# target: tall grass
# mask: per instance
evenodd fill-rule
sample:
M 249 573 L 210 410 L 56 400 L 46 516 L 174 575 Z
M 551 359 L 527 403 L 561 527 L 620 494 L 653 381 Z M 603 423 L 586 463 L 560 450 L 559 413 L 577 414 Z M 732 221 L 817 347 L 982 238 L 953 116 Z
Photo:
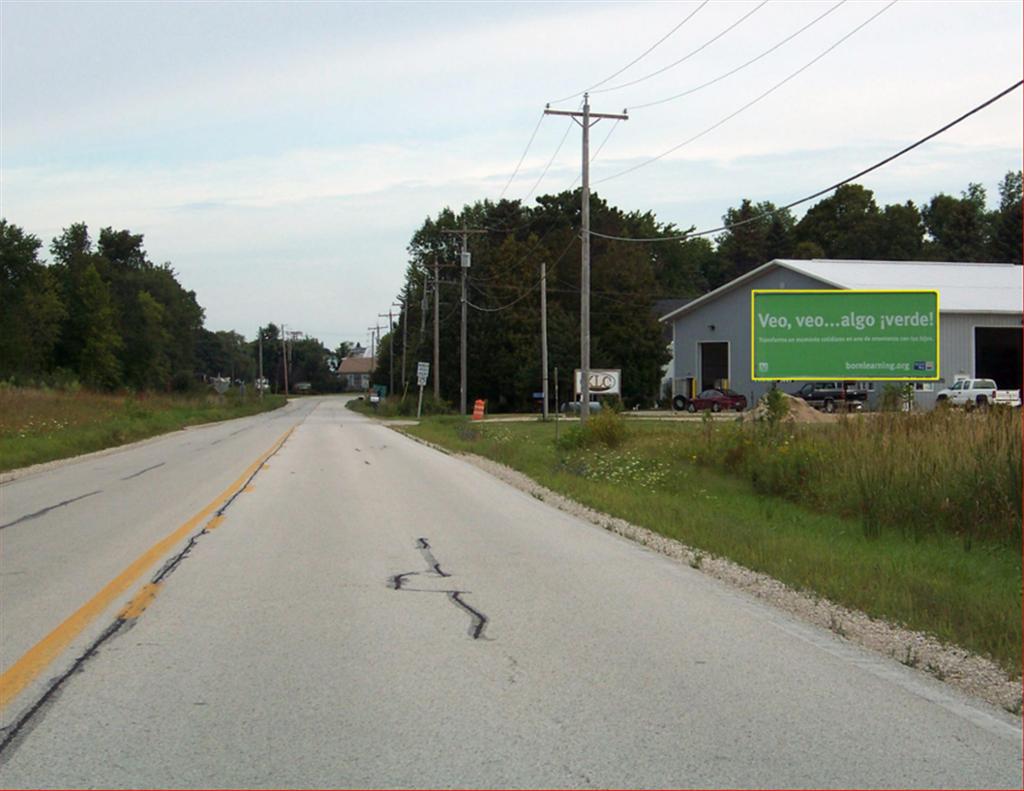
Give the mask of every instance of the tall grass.
M 955 414 L 888 418 L 792 428 L 718 423 L 695 424 L 627 422 L 625 436 L 612 447 L 596 439 L 555 443 L 552 423 L 473 424 L 463 418 L 433 418 L 405 430 L 456 451 L 467 451 L 499 461 L 582 503 L 770 575 L 795 588 L 811 591 L 844 605 L 924 631 L 996 659 L 1009 673 L 1020 674 L 1022 632 L 1020 531 L 1009 526 L 1013 491 L 1020 492 L 1019 424 L 1015 416 Z M 941 514 L 954 507 L 966 513 L 979 501 L 1004 503 L 985 517 L 1002 512 L 1005 519 L 989 532 L 972 528 L 973 546 L 956 527 L 956 520 L 929 522 L 931 511 L 917 507 L 917 499 L 934 493 L 956 477 L 955 452 L 977 453 L 981 447 L 993 466 L 991 477 L 979 477 L 966 468 L 966 481 L 977 480 L 977 488 L 951 486 L 933 510 Z M 903 508 L 916 513 L 911 526 L 894 521 Z M 915 474 L 939 476 L 938 480 L 911 482 Z M 915 487 L 904 493 L 890 491 L 898 485 Z
M 866 536 L 876 537 L 884 530 L 894 530 L 912 538 L 941 533 L 957 536 L 967 550 L 978 541 L 1021 546 L 1022 498 L 1022 464 L 1021 417 L 1018 411 L 997 409 L 971 413 L 942 409 L 922 414 L 890 413 L 850 416 L 828 425 L 722 424 L 700 438 L 682 433 L 674 439 L 681 452 L 695 457 L 696 462 L 747 478 L 758 491 L 860 519 Z
M 0 471 L 8 470 L 85 453 L 134 441 L 195 424 L 239 417 L 283 406 L 286 401 L 282 396 L 267 395 L 262 401 L 254 394 L 243 400 L 233 393 L 223 397 L 212 394 L 175 395 L 138 393 L 130 394 L 99 393 L 81 389 L 67 391 L 41 388 L 26 388 L 3 385 L 0 389 Z

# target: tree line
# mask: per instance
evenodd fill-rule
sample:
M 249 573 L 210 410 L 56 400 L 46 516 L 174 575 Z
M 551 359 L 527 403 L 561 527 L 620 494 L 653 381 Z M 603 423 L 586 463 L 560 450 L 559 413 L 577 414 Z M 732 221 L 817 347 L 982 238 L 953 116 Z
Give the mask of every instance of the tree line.
M 29 384 L 78 382 L 97 389 L 175 390 L 184 391 L 200 388 L 209 377 L 226 377 L 252 384 L 258 374 L 258 342 L 233 331 L 210 331 L 204 327 L 204 312 L 193 291 L 183 288 L 170 264 L 153 264 L 143 247 L 143 235 L 104 227 L 94 243 L 84 222 L 68 226 L 50 243 L 50 264 L 40 260 L 41 240 L 0 218 L 0 379 Z M 264 374 L 273 391 L 283 391 L 286 358 L 290 382 L 309 382 L 317 391 L 328 392 L 340 389 L 332 364 L 349 351 L 347 343 L 332 351 L 310 336 L 282 343 L 280 329 L 270 322 L 262 330 Z
M 733 227 L 715 236 L 640 244 L 597 237 L 592 238 L 592 366 L 622 368 L 625 401 L 646 401 L 656 393 L 667 354 L 664 330 L 653 307 L 658 299 L 696 297 L 774 258 L 829 258 L 1021 262 L 1021 171 L 1007 173 L 999 186 L 999 206 L 989 211 L 984 188 L 972 183 L 957 197 L 939 194 L 920 207 L 910 201 L 878 207 L 871 190 L 850 183 L 812 206 L 800 219 L 768 202 L 744 201 L 724 214 L 722 224 Z M 51 241 L 49 262 L 40 259 L 41 241 L 0 218 L 0 380 L 28 382 L 77 381 L 94 388 L 189 390 L 215 375 L 252 382 L 258 372 L 257 343 L 234 331 L 208 331 L 195 292 L 184 289 L 169 263 L 153 264 L 143 247 L 143 235 L 105 227 L 94 242 L 85 223 L 71 224 Z M 532 393 L 541 390 L 539 313 L 540 263 L 546 262 L 550 368 L 558 367 L 562 400 L 571 397 L 572 372 L 579 364 L 580 191 L 538 197 L 531 207 L 516 201 L 481 201 L 428 218 L 410 239 L 408 265 L 400 295 L 409 308 L 379 343 L 375 383 L 389 383 L 392 339 L 399 391 L 414 385 L 415 361 L 432 359 L 432 316 L 435 293 L 440 314 L 441 396 L 454 404 L 459 397 L 460 238 L 452 233 L 463 226 L 486 231 L 469 237 L 473 264 L 468 271 L 468 397 L 488 399 L 493 409 L 519 409 L 529 406 Z M 341 388 L 333 367 L 350 351 L 348 342 L 331 350 L 314 337 L 282 341 L 280 328 L 270 322 L 261 329 L 264 373 L 274 391 L 283 391 L 286 364 L 290 383 L 309 382 L 316 391 L 330 392 Z M 685 232 L 647 212 L 626 212 L 591 195 L 591 230 L 611 236 L 666 239 Z M 401 383 L 400 366 L 406 356 L 406 381 Z M 433 279 L 435 261 L 440 275 L 436 289 Z
M 623 400 L 628 404 L 648 402 L 658 393 L 662 367 L 668 360 L 665 335 L 654 306 L 659 299 L 697 297 L 775 258 L 1022 262 L 1022 174 L 1007 172 L 999 186 L 999 206 L 989 210 L 984 187 L 972 183 L 957 197 L 938 193 L 920 208 L 911 201 L 879 207 L 871 190 L 856 184 L 845 185 L 815 204 L 800 219 L 769 202 L 743 201 L 723 214 L 723 226 L 733 226 L 710 239 L 704 236 L 637 244 L 594 236 L 591 241 L 591 365 L 595 368 L 622 368 Z M 407 391 L 415 387 L 415 362 L 433 360 L 433 299 L 438 299 L 440 347 L 440 395 L 452 404 L 459 401 L 460 252 L 462 227 L 485 231 L 468 236 L 472 262 L 467 274 L 467 399 L 486 398 L 491 409 L 527 409 L 542 383 L 540 340 L 540 263 L 547 264 L 547 311 L 550 370 L 557 368 L 561 400 L 571 399 L 572 373 L 579 365 L 580 191 L 538 197 L 532 207 L 517 201 L 480 201 L 427 218 L 409 240 L 409 262 L 399 297 L 408 307 L 378 345 L 374 383 L 389 384 L 393 343 L 396 390 Z M 659 222 L 652 212 L 626 212 L 591 194 L 591 230 L 608 236 L 665 239 L 695 230 Z M 400 380 L 402 355 L 407 355 L 405 383 Z M 439 275 L 435 290 L 434 263 Z

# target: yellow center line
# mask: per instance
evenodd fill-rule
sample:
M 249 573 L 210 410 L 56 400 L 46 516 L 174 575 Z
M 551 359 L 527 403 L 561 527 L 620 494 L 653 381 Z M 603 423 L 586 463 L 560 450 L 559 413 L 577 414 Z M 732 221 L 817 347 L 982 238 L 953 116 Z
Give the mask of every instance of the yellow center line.
M 4 708 L 47 667 L 52 663 L 81 632 L 173 548 L 176 544 L 194 531 L 215 511 L 243 486 L 246 482 L 284 443 L 294 430 L 294 426 L 287 431 L 233 483 L 204 508 L 142 554 L 88 601 L 0 675 L 0 711 Z M 136 617 L 149 604 L 156 592 L 155 586 L 146 585 L 121 613 L 130 613 L 127 617 Z

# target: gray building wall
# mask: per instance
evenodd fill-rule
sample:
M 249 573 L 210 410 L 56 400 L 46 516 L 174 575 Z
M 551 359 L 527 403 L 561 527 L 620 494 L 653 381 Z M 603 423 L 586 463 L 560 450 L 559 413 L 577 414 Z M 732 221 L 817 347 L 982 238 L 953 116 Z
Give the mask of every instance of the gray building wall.
M 751 381 L 750 302 L 752 289 L 831 289 L 831 285 L 781 267 L 777 267 L 673 320 L 673 394 L 683 393 L 684 379 L 700 376 L 698 346 L 702 342 L 729 342 L 729 387 L 746 396 L 752 405 L 771 387 L 771 383 Z M 914 394 L 918 407 L 927 409 L 934 405 L 936 393 L 954 382 L 957 374 L 975 378 L 975 347 L 974 328 L 979 327 L 1021 327 L 1021 315 L 986 313 L 944 313 L 940 311 L 940 381 L 932 383 L 917 383 L 921 388 Z M 877 405 L 886 382 L 869 383 L 869 405 Z M 791 392 L 799 387 L 794 383 L 783 383 L 782 388 Z M 1001 388 L 1016 389 L 1018 384 L 997 382 Z
M 746 396 L 751 405 L 770 388 L 770 383 L 753 382 L 751 378 L 750 317 L 752 289 L 824 289 L 833 287 L 818 280 L 780 267 L 775 267 L 741 286 L 733 289 L 673 320 L 674 368 L 674 393 L 681 392 L 681 381 L 687 377 L 700 375 L 699 367 L 698 344 L 702 342 L 729 342 L 729 387 Z
M 957 375 L 973 378 L 977 378 L 975 355 L 975 327 L 998 327 L 1021 328 L 1021 314 L 971 313 L 942 313 L 940 304 L 940 380 L 934 384 L 933 392 L 917 392 L 918 405 L 925 407 L 933 406 L 935 402 L 935 395 L 938 391 L 951 385 L 956 379 Z M 1017 389 L 1019 384 L 1011 382 L 996 382 L 1001 389 Z

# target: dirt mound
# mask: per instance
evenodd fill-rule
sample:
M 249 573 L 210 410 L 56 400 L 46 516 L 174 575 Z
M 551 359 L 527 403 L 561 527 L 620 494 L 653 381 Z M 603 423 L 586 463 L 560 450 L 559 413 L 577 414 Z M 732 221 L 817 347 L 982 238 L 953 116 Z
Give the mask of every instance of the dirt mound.
M 783 393 L 783 398 L 788 407 L 788 411 L 782 422 L 801 423 L 824 423 L 831 422 L 830 416 L 820 412 L 809 405 L 802 399 Z M 744 414 L 743 418 L 744 422 L 766 420 L 768 416 L 767 394 L 760 399 L 755 407 Z

